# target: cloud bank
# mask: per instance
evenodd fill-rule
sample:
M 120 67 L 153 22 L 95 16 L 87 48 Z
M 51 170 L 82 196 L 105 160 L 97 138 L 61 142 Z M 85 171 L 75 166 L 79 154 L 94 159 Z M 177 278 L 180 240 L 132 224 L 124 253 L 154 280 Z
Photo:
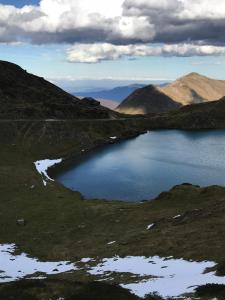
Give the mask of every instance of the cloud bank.
M 120 59 L 126 57 L 131 57 L 135 59 L 136 57 L 151 56 L 156 56 L 173 57 L 171 56 L 181 57 L 202 56 L 225 55 L 225 46 L 200 45 L 184 44 L 180 44 L 166 45 L 158 47 L 149 46 L 145 45 L 121 45 L 119 46 L 105 43 L 101 44 L 97 43 L 98 44 L 79 44 L 68 48 L 67 53 L 67 58 L 69 62 L 78 63 L 95 63 L 108 60 L 115 60 Z
M 95 63 L 103 60 L 118 59 L 127 56 L 133 57 L 158 55 L 171 56 L 216 55 L 223 55 L 225 43 L 225 0 L 115 0 L 111 2 L 103 0 L 41 0 L 38 6 L 27 6 L 20 8 L 8 5 L 0 5 L 0 43 L 14 43 L 23 42 L 37 44 L 63 43 L 68 44 L 67 54 L 69 62 L 80 62 Z M 159 44 L 163 46 L 153 46 Z

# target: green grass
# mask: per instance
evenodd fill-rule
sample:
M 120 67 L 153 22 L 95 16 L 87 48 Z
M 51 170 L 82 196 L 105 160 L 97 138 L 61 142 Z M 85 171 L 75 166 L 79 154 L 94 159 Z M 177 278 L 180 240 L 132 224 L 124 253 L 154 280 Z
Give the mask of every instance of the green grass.
M 58 299 L 73 300 L 140 300 L 140 298 L 132 294 L 127 290 L 120 287 L 98 282 L 90 282 L 68 281 L 57 279 L 48 279 L 46 280 L 23 280 L 19 282 L 11 283 L 0 286 L 0 299 L 9 300 L 47 300 L 51 299 L 54 300 Z M 149 299 L 153 300 L 156 298 L 151 298 Z
M 57 158 L 70 153 L 77 156 L 83 147 L 86 149 L 94 147 L 96 141 L 103 141 L 116 131 L 110 132 L 111 128 L 109 125 L 101 126 L 97 124 L 98 129 L 89 127 L 84 131 L 79 127 L 79 135 L 72 143 L 64 142 L 53 144 L 42 141 L 37 143 L 26 141 L 23 145 L 19 142 L 11 144 L 2 144 L 0 148 L 1 165 L 0 172 L 0 189 L 1 193 L 0 204 L 0 243 L 13 242 L 17 244 L 21 250 L 43 259 L 64 259 L 75 260 L 82 257 L 104 257 L 116 254 L 121 255 L 156 255 L 181 257 L 200 260 L 205 259 L 220 261 L 224 259 L 225 247 L 224 241 L 225 235 L 224 203 L 225 197 L 225 189 L 220 187 L 213 187 L 204 189 L 186 185 L 175 188 L 169 192 L 162 194 L 158 199 L 142 204 L 137 204 L 121 202 L 110 202 L 98 200 L 92 201 L 84 201 L 79 193 L 73 192 L 54 182 L 44 187 L 40 176 L 35 169 L 33 162 L 38 159 L 47 158 Z M 22 218 L 26 220 L 26 226 L 18 226 L 15 220 Z M 146 226 L 152 223 L 156 223 L 156 227 L 152 231 L 147 231 Z M 185 216 L 179 220 L 174 220 L 172 217 L 179 214 Z M 105 245 L 113 239 L 118 242 L 110 246 Z
M 196 296 L 199 297 L 201 298 L 199 299 L 209 300 L 213 299 L 224 300 L 225 298 L 225 287 L 224 285 L 216 284 L 207 284 L 207 285 L 199 287 L 196 290 Z
M 182 257 L 186 259 L 224 261 L 225 257 L 225 220 L 224 216 L 225 208 L 225 188 L 215 186 L 206 188 L 187 185 L 182 185 L 174 188 L 170 191 L 162 194 L 155 200 L 142 203 L 111 202 L 99 200 L 85 202 L 79 192 L 72 192 L 56 182 L 48 183 L 47 187 L 43 186 L 41 177 L 35 169 L 33 162 L 39 159 L 77 156 L 83 147 L 90 149 L 100 144 L 107 142 L 109 136 L 114 135 L 123 137 L 128 136 L 133 132 L 129 126 L 124 128 L 123 124 L 106 122 L 92 126 L 86 124 L 66 124 L 54 130 L 54 124 L 47 128 L 43 136 L 43 125 L 37 123 L 33 125 L 33 131 L 17 125 L 16 130 L 20 134 L 11 136 L 8 141 L 1 142 L 0 153 L 1 160 L 0 173 L 0 243 L 15 243 L 18 247 L 18 251 L 23 251 L 42 260 L 66 260 L 75 261 L 84 257 L 111 257 L 116 254 L 121 256 L 132 255 L 151 255 Z M 25 218 L 26 226 L 17 226 L 17 219 Z M 155 223 L 156 227 L 149 231 L 145 228 L 151 223 Z M 64 275 L 59 277 L 67 279 L 77 275 Z M 86 280 L 84 274 L 80 274 L 79 280 Z M 112 246 L 106 244 L 113 240 L 117 241 Z M 70 128 L 70 136 L 65 136 L 65 132 Z M 172 218 L 179 214 L 183 217 L 177 219 Z M 8 132 L 16 131 L 11 128 Z
M 180 186 L 165 194 L 153 201 L 137 204 L 121 202 L 110 202 L 98 200 L 92 201 L 83 200 L 79 193 L 72 192 L 55 182 L 49 183 L 47 187 L 43 186 L 41 177 L 34 168 L 32 155 L 25 154 L 23 149 L 12 146 L 11 150 L 7 147 L 1 147 L 0 154 L 4 159 L 1 169 L 0 233 L 0 243 L 13 242 L 17 244 L 21 250 L 43 259 L 59 260 L 63 259 L 70 260 L 85 257 L 108 257 L 115 254 L 122 255 L 149 255 L 174 256 L 200 260 L 205 259 L 220 261 L 224 256 L 225 247 L 224 243 L 225 231 L 224 209 L 225 189 L 218 187 L 203 189 L 191 186 Z M 22 218 L 26 220 L 26 226 L 18 226 L 16 221 Z M 152 231 L 147 231 L 146 226 L 152 223 L 156 223 L 156 227 Z M 179 220 L 174 220 L 172 217 L 179 214 L 185 216 Z M 115 244 L 107 246 L 108 241 L 117 240 Z

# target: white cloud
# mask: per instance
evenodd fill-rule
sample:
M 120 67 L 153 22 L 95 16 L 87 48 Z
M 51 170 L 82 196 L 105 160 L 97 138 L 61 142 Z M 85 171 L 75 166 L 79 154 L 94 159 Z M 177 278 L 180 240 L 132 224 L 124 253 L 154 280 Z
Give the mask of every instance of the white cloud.
M 183 5 L 183 8 L 180 15 L 180 18 L 199 19 L 221 19 L 225 17 L 225 1 L 223 0 L 213 0 L 215 1 L 209 0 L 180 0 Z
M 74 45 L 67 50 L 68 60 L 73 61 L 96 62 L 109 59 L 116 59 L 127 56 L 162 55 L 166 56 L 219 55 L 224 54 L 223 48 L 217 45 L 225 46 L 225 0 L 116 0 L 112 1 L 100 0 L 41 0 L 39 6 L 25 6 L 21 8 L 0 4 L 0 43 L 30 42 L 36 44 L 63 43 Z M 164 44 L 164 47 L 149 47 L 147 43 Z
M 225 53 L 225 47 L 222 47 L 210 45 L 202 45 L 182 44 L 176 44 L 174 45 L 166 45 L 160 48 L 157 48 L 158 55 L 171 56 L 209 56 L 216 55 L 214 56 L 220 55 L 224 55 Z
M 126 40 L 132 41 L 139 40 L 147 41 L 151 40 L 154 35 L 154 27 L 145 16 L 132 16 L 128 17 L 122 15 L 122 6 L 123 0 L 115 0 L 110 3 L 106 1 L 98 0 L 41 0 L 40 6 L 26 6 L 20 9 L 13 6 L 0 5 L 0 21 L 1 25 L 0 36 L 0 42 L 4 42 L 10 40 L 14 41 L 19 39 L 28 40 L 36 44 L 45 43 L 65 42 L 70 43 L 82 41 L 85 42 L 105 41 L 126 43 Z
M 121 58 L 125 56 L 145 56 L 149 48 L 145 45 L 123 45 L 117 46 L 112 44 L 105 43 L 101 44 L 81 44 L 75 45 L 71 47 L 67 50 L 67 55 L 68 61 L 72 62 L 89 63 L 96 63 L 105 60 L 115 60 Z
M 124 9 L 124 13 L 128 15 L 137 15 L 148 16 L 156 11 L 158 11 L 163 12 L 163 11 L 167 12 L 167 13 L 172 11 L 174 12 L 178 10 L 182 4 L 180 0 L 125 0 L 123 4 Z
M 78 44 L 68 48 L 67 51 L 67 61 L 75 63 L 95 63 L 108 60 L 115 60 L 120 59 L 127 56 L 131 57 L 156 56 L 162 56 L 169 57 L 174 56 L 181 57 L 200 56 L 225 55 L 225 47 L 221 47 L 209 45 L 199 45 L 185 44 L 165 45 L 158 47 L 151 46 L 145 45 L 119 45 L 119 46 L 107 43 L 97 43 L 95 44 Z
M 225 4 L 224 0 L 213 0 L 215 1 L 209 0 L 125 0 L 123 5 L 124 7 L 124 12 L 130 15 L 138 15 L 136 14 L 147 16 L 151 16 L 156 11 L 161 12 L 166 12 L 170 14 L 175 15 L 179 18 L 199 19 L 203 18 L 204 19 L 209 18 L 216 19 L 225 18 Z

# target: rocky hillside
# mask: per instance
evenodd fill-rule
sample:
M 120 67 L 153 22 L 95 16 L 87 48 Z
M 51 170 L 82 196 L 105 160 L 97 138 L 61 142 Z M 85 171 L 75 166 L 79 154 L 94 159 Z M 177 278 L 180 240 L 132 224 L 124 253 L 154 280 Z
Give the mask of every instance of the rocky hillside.
M 113 118 L 117 117 L 117 113 L 113 112 L 110 110 L 101 106 L 99 102 L 89 99 L 81 100 L 67 93 L 43 78 L 30 74 L 17 65 L 4 61 L 0 61 L 0 119 L 60 119 L 83 118 L 93 118 L 98 119 L 109 118 Z
M 163 114 L 159 114 L 158 116 L 152 117 L 150 115 L 150 123 L 152 128 L 166 128 L 189 129 L 214 129 L 225 128 L 225 96 L 223 98 L 217 101 L 210 102 L 206 103 L 194 104 L 181 107 L 179 110 Z
M 160 89 L 164 94 L 171 98 L 175 101 L 184 105 L 213 101 L 217 100 L 225 96 L 225 81 L 219 80 L 215 80 L 201 75 L 197 73 L 191 73 L 178 79 L 172 83 Z
M 117 111 L 121 113 L 134 114 L 140 114 L 157 113 L 170 111 L 179 108 L 181 105 L 172 100 L 172 99 L 163 93 L 161 92 L 159 88 L 152 85 L 147 86 L 136 90 L 129 96 L 117 107 Z

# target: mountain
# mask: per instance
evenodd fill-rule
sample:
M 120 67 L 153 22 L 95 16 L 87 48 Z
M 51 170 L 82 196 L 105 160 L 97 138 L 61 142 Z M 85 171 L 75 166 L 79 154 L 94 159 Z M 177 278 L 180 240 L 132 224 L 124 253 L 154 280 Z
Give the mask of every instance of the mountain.
M 191 73 L 187 75 L 178 79 L 172 83 L 160 89 L 163 93 L 175 101 L 180 103 L 183 105 L 213 101 L 217 100 L 225 96 L 225 81 L 212 79 L 201 75 L 197 73 Z
M 218 99 L 220 100 L 203 103 L 188 105 L 182 107 L 178 110 L 158 115 L 153 117 L 150 114 L 149 118 L 152 128 L 165 128 L 188 129 L 214 129 L 225 128 L 225 97 Z
M 84 118 L 113 118 L 117 117 L 116 113 L 106 108 L 101 106 L 99 102 L 89 98 L 81 100 L 69 94 L 53 84 L 40 77 L 28 73 L 16 64 L 4 61 L 0 61 L 0 119 L 61 119 Z
M 191 73 L 165 86 L 160 86 L 153 88 L 153 86 L 148 86 L 146 89 L 145 87 L 134 92 L 128 97 L 117 107 L 117 111 L 130 114 L 138 113 L 142 114 L 151 113 L 157 113 L 164 112 L 176 109 L 180 106 L 192 104 L 202 103 L 211 101 L 215 101 L 222 98 L 225 94 L 225 81 L 212 79 L 201 75 L 197 73 Z
M 157 113 L 170 111 L 179 108 L 181 105 L 172 100 L 172 99 L 163 93 L 159 88 L 152 85 L 147 86 L 136 90 L 129 96 L 118 106 L 116 110 L 121 113 L 134 114 L 140 114 Z
M 85 97 L 92 97 L 99 100 L 104 99 L 108 100 L 112 100 L 119 103 L 129 95 L 137 89 L 146 86 L 143 84 L 132 84 L 132 85 L 117 87 L 107 90 L 94 91 L 90 92 L 90 91 L 86 92 L 72 93 L 76 96 Z

